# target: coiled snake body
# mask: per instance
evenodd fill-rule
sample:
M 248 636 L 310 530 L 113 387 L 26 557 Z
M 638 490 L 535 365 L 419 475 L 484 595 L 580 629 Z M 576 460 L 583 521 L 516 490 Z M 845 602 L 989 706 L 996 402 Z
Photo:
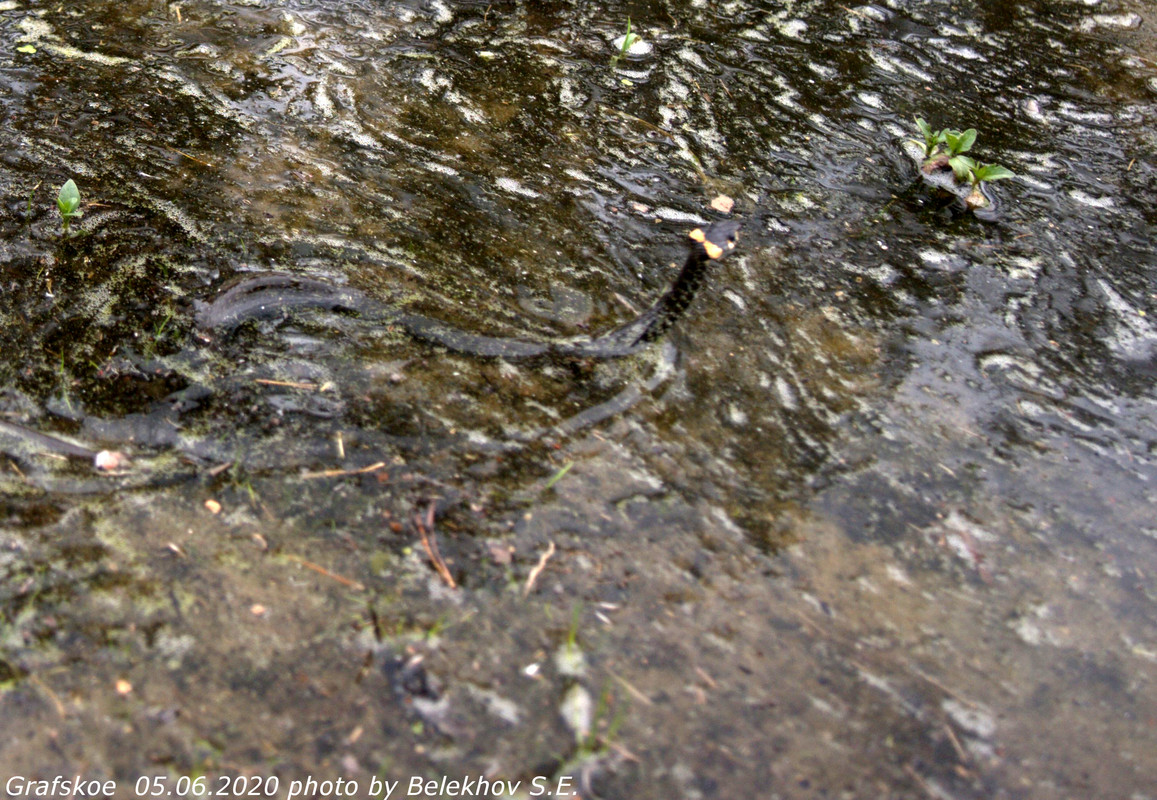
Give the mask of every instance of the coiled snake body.
M 630 322 L 596 338 L 553 342 L 482 336 L 466 332 L 425 316 L 392 312 L 387 320 L 399 325 L 417 338 L 439 344 L 453 351 L 477 356 L 523 359 L 546 355 L 600 358 L 611 358 L 629 355 L 657 340 L 684 314 L 704 281 L 710 264 L 730 253 L 736 246 L 739 224 L 732 221 L 720 221 L 690 232 L 690 253 L 670 289 L 648 309 Z M 286 273 L 266 273 L 243 280 L 220 294 L 212 302 L 199 304 L 196 314 L 198 325 L 203 328 L 230 330 L 250 319 L 274 316 L 293 308 L 316 307 L 353 310 L 363 313 L 381 312 L 381 305 L 356 290 Z
M 540 342 L 475 335 L 425 317 L 384 309 L 381 303 L 353 289 L 335 286 L 324 281 L 283 273 L 266 273 L 246 278 L 221 293 L 209 303 L 197 303 L 196 322 L 202 329 L 232 330 L 248 320 L 280 315 L 293 308 L 347 309 L 383 318 L 401 326 L 417 338 L 438 343 L 450 350 L 478 356 L 523 359 L 546 355 L 583 358 L 611 358 L 629 355 L 659 339 L 686 311 L 703 282 L 711 262 L 723 258 L 735 248 L 739 223 L 724 221 L 690 232 L 691 252 L 670 289 L 639 317 L 603 335 L 590 339 L 553 342 Z M 95 449 L 15 423 L 0 420 L 0 452 L 15 454 L 45 451 L 92 462 L 97 455 Z M 549 429 L 564 434 L 592 425 L 633 405 L 651 385 L 631 385 L 610 400 L 589 408 Z M 535 439 L 542 430 L 522 436 L 523 442 Z

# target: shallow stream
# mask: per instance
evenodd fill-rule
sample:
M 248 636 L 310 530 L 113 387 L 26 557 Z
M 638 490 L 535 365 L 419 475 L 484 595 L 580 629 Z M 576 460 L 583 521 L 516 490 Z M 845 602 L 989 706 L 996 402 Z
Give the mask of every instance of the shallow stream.
M 293 780 L 395 780 L 476 776 L 577 786 L 582 797 L 1157 798 L 1157 525 L 1153 523 L 1157 350 L 1156 165 L 1157 15 L 1142 2 L 666 2 L 421 2 L 262 0 L 43 4 L 3 0 L 0 16 L 0 776 L 111 778 L 128 798 L 141 778 L 276 776 L 282 798 Z M 629 358 L 510 360 L 459 353 L 409 334 L 397 315 L 420 315 L 474 335 L 543 342 L 597 334 L 629 321 L 666 290 L 687 253 L 686 231 L 724 216 L 743 223 L 740 250 L 717 265 L 690 311 L 663 341 Z M 939 128 L 978 129 L 973 155 L 1017 174 L 987 187 L 994 205 L 976 215 L 929 187 L 909 153 L 917 116 Z M 205 324 L 215 297 L 271 273 L 300 287 L 232 327 Z M 55 193 L 68 177 L 80 187 L 83 215 L 62 232 Z M 645 45 L 612 62 L 628 19 Z M 91 456 L 107 449 L 130 460 L 98 471 Z

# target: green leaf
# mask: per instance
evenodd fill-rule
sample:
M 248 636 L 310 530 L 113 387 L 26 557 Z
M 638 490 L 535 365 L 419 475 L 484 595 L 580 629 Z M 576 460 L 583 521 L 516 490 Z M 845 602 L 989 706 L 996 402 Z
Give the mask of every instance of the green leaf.
M 970 180 L 970 176 L 977 164 L 970 158 L 958 155 L 949 159 L 949 165 L 952 169 L 956 178 L 960 182 L 964 182 Z
M 17 52 L 25 54 L 33 54 L 37 52 L 37 48 L 31 44 L 27 44 L 16 48 Z
M 80 197 L 78 187 L 72 179 L 68 179 L 59 191 L 57 201 L 59 211 L 63 217 L 69 217 L 75 215 L 80 203 Z
M 950 155 L 955 156 L 967 151 L 971 148 L 977 137 L 977 133 L 976 129 L 968 129 L 962 133 L 957 131 L 945 131 L 945 139 Z
M 913 140 L 918 144 L 922 144 L 926 157 L 931 157 L 936 150 L 937 146 L 943 142 L 946 132 L 933 130 L 929 124 L 922 118 L 916 118 L 916 123 L 923 137 L 922 143 L 917 140 Z
M 1001 165 L 993 164 L 978 167 L 974 172 L 978 180 L 989 182 L 1015 177 L 1015 173 Z
M 622 43 L 619 51 L 611 60 L 611 65 L 614 69 L 620 60 L 626 56 L 631 46 L 641 38 L 632 32 L 632 25 L 630 17 L 628 17 L 626 34 L 622 37 Z

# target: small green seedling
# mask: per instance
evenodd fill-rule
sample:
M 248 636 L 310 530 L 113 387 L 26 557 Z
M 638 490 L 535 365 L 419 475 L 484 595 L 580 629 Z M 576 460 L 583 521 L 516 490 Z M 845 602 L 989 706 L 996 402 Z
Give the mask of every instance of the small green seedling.
M 923 148 L 925 159 L 923 167 L 926 172 L 932 172 L 947 166 L 951 167 L 960 181 L 966 180 L 969 168 L 968 160 L 963 154 L 971 149 L 977 138 L 977 129 L 969 129 L 963 132 L 949 129 L 935 131 L 923 118 L 916 118 L 916 124 L 921 133 L 923 141 L 916 139 L 909 140 Z
M 544 490 L 551 488 L 569 472 L 573 468 L 575 461 L 569 461 L 553 475 L 544 486 Z
M 966 205 L 971 209 L 987 207 L 989 201 L 980 188 L 980 183 L 1006 179 L 1016 176 L 1012 171 L 998 164 L 992 164 L 984 165 L 967 158 L 970 164 L 966 179 L 971 185 L 971 191 L 965 200 Z
M 908 140 L 924 150 L 923 172 L 930 176 L 946 168 L 951 168 L 956 183 L 970 185 L 971 191 L 964 203 L 972 209 L 988 206 L 989 201 L 980 189 L 980 184 L 1014 177 L 1014 173 L 1001 165 L 993 164 L 983 164 L 964 154 L 971 150 L 979 135 L 975 128 L 960 131 L 948 129 L 936 131 L 922 118 L 916 118 L 915 122 L 922 138 Z
M 976 129 L 969 129 L 963 132 L 945 130 L 943 133 L 944 141 L 949 158 L 955 157 L 971 149 L 976 140 L 978 134 Z
M 974 187 L 978 185 L 982 182 L 991 182 L 1015 177 L 1015 173 L 1008 169 L 998 164 L 993 164 L 983 165 L 979 163 L 974 163 L 970 177 L 970 181 Z
M 969 157 L 961 155 L 958 155 L 948 159 L 947 163 L 952 169 L 957 182 L 961 183 L 970 182 L 972 173 L 978 163 Z
M 79 189 L 73 180 L 69 178 L 59 191 L 57 201 L 57 206 L 62 219 L 63 232 L 68 233 L 72 218 L 81 216 L 82 212 L 79 211 L 80 201 Z
M 932 158 L 938 148 L 945 140 L 944 131 L 934 131 L 928 123 L 923 118 L 916 118 L 916 123 L 923 137 L 923 141 L 916 139 L 909 140 L 914 143 L 923 147 L 925 158 Z
M 632 32 L 632 25 L 630 17 L 627 18 L 627 28 L 626 33 L 623 38 L 620 50 L 612 59 L 612 67 L 616 65 L 620 60 L 626 56 L 632 46 L 635 42 L 639 41 L 640 37 Z
M 952 169 L 958 181 L 963 182 L 967 180 L 971 169 L 975 166 L 975 161 L 962 154 L 971 149 L 977 137 L 977 129 L 968 129 L 962 133 L 955 131 L 944 131 L 947 163 Z
M 27 202 L 27 218 L 31 219 L 33 211 L 33 200 L 36 192 L 44 182 L 40 180 L 32 189 L 29 194 Z

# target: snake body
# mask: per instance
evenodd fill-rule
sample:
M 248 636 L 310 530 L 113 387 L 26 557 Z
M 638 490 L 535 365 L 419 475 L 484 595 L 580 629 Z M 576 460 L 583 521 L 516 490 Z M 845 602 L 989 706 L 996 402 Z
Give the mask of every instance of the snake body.
M 691 252 L 670 289 L 637 318 L 601 336 L 588 339 L 548 342 L 481 336 L 457 329 L 428 317 L 397 312 L 357 290 L 312 278 L 284 273 L 250 275 L 219 292 L 212 301 L 196 305 L 196 323 L 203 329 L 231 331 L 249 320 L 282 316 L 291 309 L 320 308 L 351 311 L 401 326 L 416 338 L 436 343 L 450 350 L 471 355 L 517 360 L 545 356 L 604 359 L 628 355 L 661 338 L 686 311 L 701 287 L 711 263 L 727 255 L 735 247 L 739 225 L 733 222 L 720 222 L 691 232 Z M 27 464 L 33 455 L 44 453 L 92 463 L 98 452 L 93 448 L 13 422 L 0 420 L 0 452 Z M 521 437 L 525 442 L 548 431 L 566 435 L 619 413 L 636 403 L 659 379 L 653 376 L 647 383 L 632 383 L 612 398 L 580 412 L 554 426 Z M 166 473 L 150 474 L 147 470 L 139 476 L 144 485 L 181 478 Z M 103 478 L 101 484 L 66 484 L 73 490 L 98 490 L 109 485 Z
M 739 224 L 732 221 L 718 221 L 705 228 L 697 228 L 690 233 L 690 253 L 670 289 L 648 309 L 633 320 L 596 338 L 551 342 L 485 336 L 467 332 L 426 316 L 392 312 L 387 320 L 399 325 L 416 338 L 436 343 L 452 351 L 484 357 L 497 357 L 516 360 L 552 355 L 586 358 L 612 358 L 630 355 L 662 337 L 686 311 L 702 285 L 711 263 L 728 255 L 736 246 Z M 350 310 L 365 314 L 375 314 L 381 311 L 380 304 L 353 288 L 337 286 L 315 279 L 283 273 L 267 273 L 240 281 L 197 309 L 197 323 L 201 328 L 230 330 L 250 319 L 280 315 L 288 309 L 310 307 Z

